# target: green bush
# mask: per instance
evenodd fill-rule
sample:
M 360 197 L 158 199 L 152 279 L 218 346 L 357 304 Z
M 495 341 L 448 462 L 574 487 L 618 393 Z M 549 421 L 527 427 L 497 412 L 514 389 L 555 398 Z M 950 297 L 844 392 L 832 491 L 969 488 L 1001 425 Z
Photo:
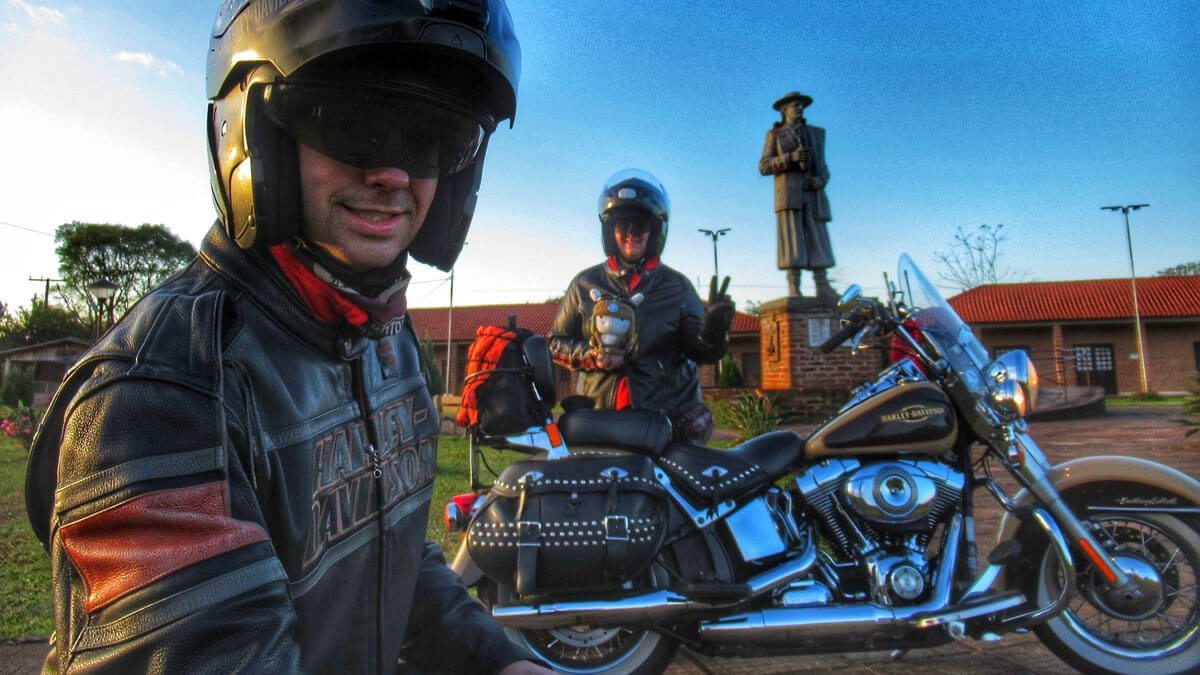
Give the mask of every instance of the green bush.
M 724 388 L 743 386 L 744 382 L 742 374 L 733 355 L 727 353 L 721 360 L 718 365 L 718 386 Z
M 422 371 L 431 396 L 437 396 L 445 393 L 445 384 L 443 372 L 435 355 L 435 350 L 432 340 L 426 338 L 420 342 L 420 354 L 423 367 Z
M 32 401 L 34 390 L 33 372 L 32 368 L 17 368 L 10 371 L 0 387 L 0 403 L 10 407 L 17 407 L 21 401 Z
M 1184 437 L 1188 437 L 1200 432 L 1200 371 L 1195 374 L 1195 385 L 1191 394 L 1188 398 L 1184 410 L 1184 416 L 1173 421 L 1175 421 L 1188 427 Z
M 745 438 L 749 438 L 778 429 L 782 421 L 772 397 L 758 390 L 742 392 L 736 399 L 729 402 L 726 409 L 722 410 L 721 414 L 726 420 L 729 426 L 736 430 Z

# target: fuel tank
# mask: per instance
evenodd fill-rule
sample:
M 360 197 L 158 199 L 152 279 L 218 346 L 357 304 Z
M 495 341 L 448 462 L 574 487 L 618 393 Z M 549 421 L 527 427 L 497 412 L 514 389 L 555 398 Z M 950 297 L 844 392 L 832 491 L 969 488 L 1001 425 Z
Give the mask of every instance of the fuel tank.
M 953 448 L 956 435 L 956 415 L 950 400 L 940 388 L 928 382 L 910 382 L 897 382 L 873 392 L 825 422 L 812 433 L 806 442 L 805 456 L 809 459 L 852 455 L 897 454 L 939 454 Z

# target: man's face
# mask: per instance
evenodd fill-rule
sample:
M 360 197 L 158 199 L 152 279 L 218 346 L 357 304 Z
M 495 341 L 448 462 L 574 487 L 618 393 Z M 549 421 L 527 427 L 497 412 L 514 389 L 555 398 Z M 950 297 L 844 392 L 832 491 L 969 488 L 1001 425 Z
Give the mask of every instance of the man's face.
M 305 236 L 349 268 L 359 272 L 384 267 L 406 250 L 421 228 L 435 193 L 438 179 L 414 179 L 403 169 L 391 167 L 360 169 L 341 163 L 301 143 L 298 147 Z
M 784 105 L 784 117 L 787 122 L 793 122 L 803 117 L 803 113 L 805 106 L 800 100 L 793 100 Z
M 647 219 L 638 217 L 629 218 L 619 217 L 614 221 L 614 236 L 621 257 L 629 261 L 637 261 L 645 257 L 651 224 Z

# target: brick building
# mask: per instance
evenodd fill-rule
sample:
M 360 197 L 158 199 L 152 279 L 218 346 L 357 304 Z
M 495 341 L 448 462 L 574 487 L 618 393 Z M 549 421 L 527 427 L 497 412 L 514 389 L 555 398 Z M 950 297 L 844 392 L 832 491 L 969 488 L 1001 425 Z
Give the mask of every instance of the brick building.
M 984 285 L 950 298 L 949 302 L 994 355 L 1018 348 L 1026 350 L 1034 361 L 1045 386 L 1065 385 L 1102 386 L 1109 393 L 1135 393 L 1140 389 L 1131 283 L 1128 278 L 1074 281 Z M 1191 392 L 1200 363 L 1200 276 L 1163 276 L 1136 279 L 1148 386 L 1150 391 L 1167 394 Z
M 444 374 L 446 369 L 448 346 L 450 351 L 450 382 L 449 393 L 460 393 L 465 374 L 466 352 L 475 337 L 477 328 L 482 325 L 508 325 L 508 316 L 514 316 L 517 326 L 545 335 L 549 333 L 560 303 L 551 301 L 542 303 L 454 307 L 452 312 L 447 308 L 410 308 L 409 312 L 419 339 L 432 341 L 436 358 Z M 746 386 L 757 387 L 761 381 L 761 370 L 759 356 L 759 323 L 757 317 L 739 312 L 735 316 L 731 329 L 730 351 L 742 373 Z M 572 393 L 574 382 L 572 373 L 556 367 L 559 400 Z M 712 366 L 702 366 L 700 375 L 702 387 L 716 386 L 716 369 Z

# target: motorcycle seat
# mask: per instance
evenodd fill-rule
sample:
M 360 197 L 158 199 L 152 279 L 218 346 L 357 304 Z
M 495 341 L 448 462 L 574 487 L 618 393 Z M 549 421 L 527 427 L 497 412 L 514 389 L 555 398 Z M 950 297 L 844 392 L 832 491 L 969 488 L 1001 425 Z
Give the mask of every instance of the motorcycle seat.
M 697 505 L 709 504 L 754 490 L 770 483 L 787 472 L 803 455 L 804 439 L 793 431 L 782 430 L 763 434 L 727 450 L 688 443 L 674 443 L 662 454 L 658 461 L 674 485 L 680 486 L 685 497 Z
M 615 410 L 584 408 L 574 408 L 563 413 L 558 420 L 558 427 L 568 447 L 585 446 L 601 446 L 660 456 L 670 445 L 672 438 L 672 426 L 668 417 L 656 411 L 644 410 Z

